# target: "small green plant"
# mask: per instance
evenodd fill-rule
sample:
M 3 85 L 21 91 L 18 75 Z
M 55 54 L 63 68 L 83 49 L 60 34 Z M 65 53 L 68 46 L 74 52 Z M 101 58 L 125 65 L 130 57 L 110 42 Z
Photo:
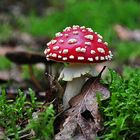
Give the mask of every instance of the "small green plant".
M 29 118 L 28 117 L 32 115 L 32 110 L 29 108 L 27 108 L 25 107 L 27 102 L 26 101 L 26 97 L 19 89 L 19 96 L 17 97 L 15 103 L 14 101 L 10 101 L 6 99 L 6 94 L 4 89 L 2 92 L 2 95 L 0 97 L 0 126 L 5 129 L 5 137 L 7 137 L 11 135 L 14 135 L 12 136 L 16 139 L 20 139 L 19 138 L 18 130 L 19 132 L 21 130 L 21 126 L 19 125 L 21 121 L 24 121 Z M 27 110 L 28 114 L 27 116 L 26 112 Z
M 102 108 L 105 124 L 104 122 L 105 127 L 104 132 L 101 139 L 106 140 L 126 140 L 139 139 L 140 137 L 140 128 L 139 130 L 140 124 L 140 106 L 139 108 L 140 100 L 140 71 L 138 68 L 134 69 L 130 68 L 126 68 L 125 72 L 124 70 L 125 79 L 124 79 L 115 72 L 116 71 L 110 70 L 112 81 L 110 85 L 110 90 L 112 94 L 111 99 L 106 102 L 107 103 L 102 104 Z
M 53 122 L 54 124 L 54 113 L 53 106 L 51 105 L 46 109 L 45 110 L 45 111 L 38 114 L 34 114 L 34 118 L 32 119 L 27 127 L 29 129 L 30 129 L 34 130 L 35 134 L 35 139 L 41 140 L 48 139 L 46 140 L 51 140 L 54 133 Z
M 40 138 L 40 135 L 42 139 L 48 138 L 51 135 L 53 135 L 53 129 L 54 111 L 52 105 L 48 107 L 46 106 L 43 107 L 43 112 L 40 113 L 39 110 L 39 105 L 37 101 L 36 100 L 35 94 L 33 90 L 29 89 L 29 91 L 30 101 L 23 92 L 19 90 L 19 94 L 16 98 L 15 101 L 11 100 L 7 100 L 7 98 L 5 90 L 2 90 L 2 94 L 0 96 L 0 128 L 3 128 L 4 130 L 4 137 L 3 139 L 11 138 L 17 140 L 19 140 L 22 136 L 23 138 L 26 133 L 28 134 L 31 130 L 32 129 L 35 133 L 35 139 Z M 38 119 L 33 119 L 33 114 L 37 112 L 38 110 Z

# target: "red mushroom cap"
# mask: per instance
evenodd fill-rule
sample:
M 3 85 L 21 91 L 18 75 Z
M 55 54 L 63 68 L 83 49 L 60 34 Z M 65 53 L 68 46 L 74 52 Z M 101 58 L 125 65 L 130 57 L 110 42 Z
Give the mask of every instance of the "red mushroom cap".
M 47 43 L 48 48 L 43 52 L 46 54 L 46 59 L 51 60 L 64 62 L 77 63 L 97 63 L 109 60 L 111 60 L 112 56 L 113 56 L 111 52 L 108 48 L 108 43 L 103 41 L 103 37 L 95 32 L 90 28 L 86 28 L 85 26 L 80 27 L 77 25 L 72 26 L 74 27 L 68 27 L 63 30 L 63 32 L 56 33 L 56 37 L 54 39 Z

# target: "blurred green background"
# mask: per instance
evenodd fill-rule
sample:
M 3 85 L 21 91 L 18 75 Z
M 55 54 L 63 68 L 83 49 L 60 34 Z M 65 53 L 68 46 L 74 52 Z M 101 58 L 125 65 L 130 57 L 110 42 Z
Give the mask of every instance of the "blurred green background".
M 39 50 L 42 54 L 45 48 L 45 44 L 49 39 L 53 37 L 56 32 L 60 31 L 68 26 L 77 25 L 83 25 L 91 28 L 95 31 L 99 33 L 103 36 L 105 41 L 109 42 L 109 46 L 112 50 L 114 55 L 114 63 L 118 65 L 123 64 L 130 65 L 130 63 L 136 61 L 135 59 L 139 59 L 140 53 L 140 45 L 139 41 L 128 40 L 124 41 L 118 38 L 117 34 L 114 30 L 114 25 L 118 24 L 127 28 L 131 30 L 140 29 L 140 1 L 136 0 L 41 0 L 43 1 L 35 0 L 19 0 L 21 1 L 15 0 L 0 0 L 0 20 L 1 24 L 0 29 L 0 42 L 1 46 L 10 40 L 10 41 L 15 37 L 15 33 L 19 32 L 22 33 L 26 33 L 32 37 L 33 37 L 35 42 L 39 42 L 38 47 L 30 47 L 35 50 Z M 10 63 L 4 56 L 0 56 L 0 69 L 9 68 Z M 23 45 L 23 47 L 26 46 L 27 48 L 32 45 L 31 44 Z M 22 41 L 17 44 L 22 46 Z

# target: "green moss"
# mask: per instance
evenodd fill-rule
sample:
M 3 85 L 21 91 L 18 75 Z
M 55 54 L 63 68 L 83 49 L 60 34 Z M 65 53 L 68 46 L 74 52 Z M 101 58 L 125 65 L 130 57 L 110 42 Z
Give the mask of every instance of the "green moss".
M 36 135 L 35 139 L 39 139 L 42 140 L 46 139 L 49 140 L 53 139 L 52 136 L 53 138 L 54 130 L 53 126 L 54 120 L 54 114 L 53 105 L 50 105 L 45 111 L 38 114 L 38 118 L 32 119 L 29 125 L 28 124 L 28 129 L 33 129 Z
M 26 94 L 19 90 L 19 94 L 16 99 L 15 101 L 5 99 L 7 98 L 5 90 L 2 90 L 2 92 L 0 98 L 0 126 L 5 129 L 5 135 L 3 139 L 12 139 L 19 140 L 21 135 L 22 137 L 23 135 L 24 134 L 29 134 L 31 130 L 35 132 L 36 134 L 35 139 L 45 139 L 47 138 L 49 140 L 50 136 L 53 135 L 53 127 L 54 113 L 53 106 L 51 105 L 47 107 L 48 106 L 42 106 L 43 112 L 36 112 L 39 108 L 40 104 L 36 101 L 35 92 L 30 89 L 29 88 L 29 92 L 30 102 L 27 98 Z M 23 123 L 27 122 L 28 123 L 27 126 L 23 126 L 26 125 Z M 38 116 L 36 119 L 36 117 L 33 113 L 37 115 Z
M 134 69 L 130 68 L 126 68 L 125 72 L 124 70 L 125 79 L 118 75 L 115 71 L 111 70 L 110 71 L 112 78 L 112 83 L 110 84 L 111 98 L 111 99 L 102 104 L 102 109 L 104 117 L 104 123 L 105 127 L 104 132 L 101 139 L 106 140 L 122 140 L 139 139 L 140 133 L 140 128 L 139 130 L 140 124 L 140 110 L 139 106 L 140 100 L 140 71 L 138 68 Z

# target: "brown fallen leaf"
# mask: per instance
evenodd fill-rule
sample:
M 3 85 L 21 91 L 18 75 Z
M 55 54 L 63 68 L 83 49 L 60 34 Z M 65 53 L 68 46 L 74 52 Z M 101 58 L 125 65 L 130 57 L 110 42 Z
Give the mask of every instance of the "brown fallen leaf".
M 121 40 L 129 40 L 140 41 L 140 30 L 137 29 L 132 31 L 120 25 L 116 25 L 115 24 L 114 29 L 116 32 L 118 36 Z
M 104 69 L 103 69 L 99 75 L 97 76 L 99 77 L 93 77 L 88 80 L 87 81 L 84 85 L 82 90 L 80 94 L 72 98 L 69 103 L 71 107 L 66 113 L 66 117 L 67 115 L 65 122 L 64 122 L 62 130 L 55 136 L 55 140 L 62 140 L 75 139 L 76 136 L 76 140 L 95 140 L 96 136 L 98 131 L 102 130 L 101 121 L 102 123 L 102 118 L 99 112 L 99 109 L 97 99 L 97 94 L 101 95 L 100 99 L 103 100 L 107 99 L 110 97 L 110 93 L 107 87 L 104 85 L 100 83 L 101 78 L 101 74 Z

